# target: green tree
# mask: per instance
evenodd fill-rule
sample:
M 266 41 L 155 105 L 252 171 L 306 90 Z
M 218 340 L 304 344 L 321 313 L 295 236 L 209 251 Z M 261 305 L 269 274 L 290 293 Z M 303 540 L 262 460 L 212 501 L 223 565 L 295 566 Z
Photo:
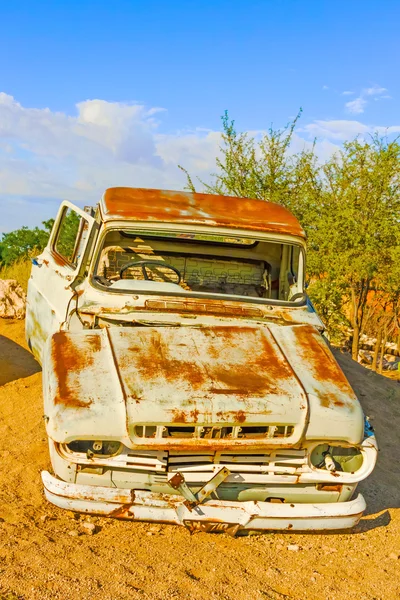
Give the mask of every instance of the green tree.
M 262 199 L 281 204 L 292 210 L 304 219 L 308 215 L 310 199 L 319 191 L 318 166 L 313 146 L 309 149 L 296 153 L 290 153 L 290 146 L 296 125 L 301 115 L 301 108 L 295 119 L 279 130 L 272 127 L 258 139 L 247 134 L 237 132 L 234 121 L 230 119 L 226 110 L 222 118 L 222 135 L 221 156 L 216 159 L 217 171 L 212 174 L 213 182 L 208 184 L 198 179 L 205 192 L 215 194 Z M 196 191 L 193 179 L 184 167 L 178 166 L 187 175 L 187 189 L 192 192 Z
M 1 264 L 9 265 L 22 256 L 27 255 L 33 250 L 42 251 L 46 246 L 54 220 L 43 221 L 44 229 L 36 227 L 31 229 L 26 226 L 14 231 L 2 235 L 2 239 L 0 243 L 0 258 Z
M 342 297 L 350 303 L 350 316 L 353 333 L 352 356 L 356 360 L 358 356 L 359 339 L 363 329 L 366 308 L 370 291 L 379 285 L 384 286 L 384 277 L 388 278 L 396 267 L 395 256 L 399 243 L 400 190 L 400 147 L 397 142 L 374 136 L 368 141 L 354 140 L 344 144 L 342 151 L 326 162 L 322 169 L 323 185 L 317 226 L 310 236 L 311 246 L 309 269 L 311 275 L 323 276 L 328 283 L 334 282 L 335 287 L 341 291 Z
M 357 360 L 360 335 L 362 331 L 369 292 L 384 273 L 393 273 L 395 267 L 394 250 L 399 247 L 400 182 L 400 147 L 398 143 L 376 135 L 366 141 L 358 139 L 345 143 L 343 149 L 322 165 L 318 163 L 315 153 L 315 146 L 293 154 L 290 147 L 301 110 L 296 118 L 283 129 L 277 130 L 272 128 L 260 138 L 237 132 L 226 112 L 222 119 L 222 140 L 220 157 L 216 161 L 217 170 L 213 175 L 213 183 L 207 184 L 199 180 L 204 190 L 209 193 L 264 199 L 284 205 L 298 217 L 308 235 L 308 271 L 311 281 L 309 292 L 319 311 L 336 338 L 349 317 L 353 332 L 352 356 Z M 187 190 L 196 191 L 192 176 L 181 166 L 187 177 Z

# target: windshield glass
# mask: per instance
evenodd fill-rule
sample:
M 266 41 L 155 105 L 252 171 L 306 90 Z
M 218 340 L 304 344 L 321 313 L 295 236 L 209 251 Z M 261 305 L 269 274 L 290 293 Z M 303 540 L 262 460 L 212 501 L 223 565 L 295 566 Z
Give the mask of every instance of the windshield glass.
M 301 251 L 299 246 L 290 244 L 232 235 L 135 230 L 111 230 L 105 237 L 96 266 L 95 277 L 97 283 L 112 290 L 149 293 L 197 295 L 216 295 L 249 297 L 290 301 L 294 295 L 302 292 L 302 284 L 298 279 Z

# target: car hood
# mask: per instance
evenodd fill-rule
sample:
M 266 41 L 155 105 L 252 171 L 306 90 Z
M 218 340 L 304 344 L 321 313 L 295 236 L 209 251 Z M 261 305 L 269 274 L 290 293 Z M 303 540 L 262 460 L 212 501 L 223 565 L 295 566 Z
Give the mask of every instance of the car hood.
M 328 432 L 332 433 L 332 423 L 341 424 L 343 439 L 358 438 L 359 405 L 348 383 L 317 330 L 310 326 L 256 325 L 252 326 L 162 327 L 131 327 L 56 333 L 48 343 L 44 360 L 44 383 L 45 409 L 48 433 L 55 442 L 66 442 L 76 439 L 118 439 L 130 447 L 166 447 L 179 449 L 186 447 L 213 447 L 229 448 L 247 445 L 254 447 L 277 445 L 291 446 L 300 443 L 313 411 L 317 421 L 328 419 Z M 349 428 L 349 417 L 354 426 Z

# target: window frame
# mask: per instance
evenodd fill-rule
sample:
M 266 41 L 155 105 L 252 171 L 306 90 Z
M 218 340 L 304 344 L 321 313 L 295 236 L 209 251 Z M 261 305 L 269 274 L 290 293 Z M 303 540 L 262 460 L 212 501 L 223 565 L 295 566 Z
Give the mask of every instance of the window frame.
M 298 246 L 300 250 L 299 257 L 299 268 L 298 273 L 304 299 L 300 302 L 268 298 L 259 298 L 247 296 L 199 292 L 192 292 L 182 289 L 182 292 L 168 292 L 144 290 L 145 291 L 136 290 L 135 295 L 173 297 L 179 298 L 227 301 L 240 303 L 270 305 L 292 307 L 303 307 L 307 302 L 305 287 L 305 269 L 306 261 L 305 242 L 298 238 L 286 235 L 269 234 L 239 230 L 223 230 L 218 227 L 217 235 L 223 234 L 232 237 L 236 236 L 242 238 L 247 237 L 251 239 L 257 238 L 257 241 L 261 241 Z M 88 277 L 90 285 L 97 290 L 108 294 L 117 294 L 127 296 L 132 295 L 132 291 L 120 289 L 113 289 L 101 283 L 95 279 L 105 238 L 113 230 L 125 231 L 129 228 L 136 229 L 151 231 L 155 229 L 159 231 L 165 231 L 165 237 L 168 237 L 168 233 L 177 232 L 181 233 L 199 231 L 191 227 L 166 227 L 159 223 L 151 225 L 138 222 L 130 227 L 125 223 L 113 222 L 112 226 L 104 226 L 100 232 L 93 252 L 90 270 Z M 202 232 L 211 233 L 209 228 L 201 228 Z
M 68 201 L 63 201 L 60 207 L 51 232 L 47 248 L 50 254 L 58 265 L 66 268 L 74 273 L 80 270 L 82 262 L 87 252 L 88 244 L 92 244 L 93 228 L 95 220 L 91 215 Z M 72 262 L 59 252 L 56 245 L 59 237 L 63 221 L 68 210 L 74 211 L 80 218 L 79 228 L 75 239 L 74 248 L 72 256 L 74 262 Z M 83 246 L 81 256 L 77 257 L 77 251 L 81 244 L 84 227 L 84 223 L 86 223 L 88 233 Z

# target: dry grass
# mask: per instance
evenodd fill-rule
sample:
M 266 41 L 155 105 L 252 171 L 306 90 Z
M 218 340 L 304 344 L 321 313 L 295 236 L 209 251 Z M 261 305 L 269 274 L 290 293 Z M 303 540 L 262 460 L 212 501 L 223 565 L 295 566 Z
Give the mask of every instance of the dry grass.
M 13 279 L 17 280 L 26 293 L 28 281 L 30 276 L 31 268 L 31 260 L 27 257 L 23 257 L 14 262 L 13 264 L 0 268 L 0 279 Z

